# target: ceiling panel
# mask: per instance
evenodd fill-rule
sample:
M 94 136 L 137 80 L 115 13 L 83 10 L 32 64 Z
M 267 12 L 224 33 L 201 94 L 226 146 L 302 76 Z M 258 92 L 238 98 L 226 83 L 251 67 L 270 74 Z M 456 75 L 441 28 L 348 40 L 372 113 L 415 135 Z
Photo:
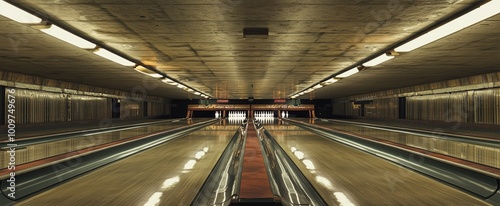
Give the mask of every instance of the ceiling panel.
M 252 1 L 230 0 L 83 0 L 20 0 L 15 3 L 49 20 L 137 61 L 150 65 L 189 86 L 212 95 L 216 95 L 218 84 L 232 84 L 228 89 L 229 98 L 241 98 L 252 96 L 256 99 L 273 97 L 273 91 L 281 90 L 288 94 L 304 89 L 362 62 L 366 58 L 383 52 L 427 28 L 436 22 L 441 21 L 481 1 L 469 0 L 454 0 L 440 1 L 426 0 L 394 1 L 303 0 Z M 377 91 L 491 72 L 499 70 L 500 17 L 497 16 L 409 53 L 403 54 L 390 61 L 315 91 L 314 98 L 331 98 Z M 2 63 L 0 70 L 15 72 L 127 91 L 144 83 L 144 77 L 158 85 L 147 94 L 175 98 L 190 98 L 188 93 L 95 55 L 90 51 L 83 50 L 57 40 L 28 25 L 22 25 L 0 16 L 0 56 Z M 265 39 L 243 39 L 242 30 L 246 27 L 269 27 L 269 37 Z

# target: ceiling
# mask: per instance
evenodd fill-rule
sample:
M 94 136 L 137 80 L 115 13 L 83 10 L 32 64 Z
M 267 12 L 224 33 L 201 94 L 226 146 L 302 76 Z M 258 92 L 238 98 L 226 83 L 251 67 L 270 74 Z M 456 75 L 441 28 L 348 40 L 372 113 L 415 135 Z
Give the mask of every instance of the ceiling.
M 384 52 L 428 27 L 482 1 L 466 0 L 278 0 L 273 1 L 251 0 L 18 0 L 14 3 L 103 46 L 119 52 L 127 57 L 151 66 L 188 86 L 210 95 L 214 98 L 245 99 L 252 96 L 257 99 L 285 98 L 362 62 L 367 58 Z M 366 93 L 492 72 L 500 71 L 500 14 L 445 38 L 344 79 L 334 84 L 316 90 L 313 94 L 316 99 L 326 99 Z M 148 94 L 176 99 L 194 98 L 198 97 L 175 87 L 100 57 L 91 52 L 60 41 L 32 27 L 15 22 L 0 15 L 0 70 L 26 74 L 132 92 L 139 87 L 146 87 Z M 269 27 L 269 37 L 265 39 L 243 39 L 242 30 L 246 27 Z

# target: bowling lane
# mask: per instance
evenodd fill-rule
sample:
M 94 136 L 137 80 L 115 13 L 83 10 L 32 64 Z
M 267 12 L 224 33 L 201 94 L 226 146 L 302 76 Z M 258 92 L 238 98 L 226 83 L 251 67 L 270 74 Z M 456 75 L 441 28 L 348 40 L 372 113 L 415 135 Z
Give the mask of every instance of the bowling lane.
M 93 171 L 85 175 L 65 183 L 20 202 L 18 205 L 37 205 L 41 206 L 64 205 L 78 206 L 97 205 L 156 205 L 178 205 L 189 205 L 207 177 L 238 127 L 238 125 L 212 125 L 180 138 Z
M 381 129 L 369 128 L 354 124 L 335 122 L 314 121 L 313 124 L 320 126 L 342 131 L 373 137 L 385 140 L 438 153 L 478 163 L 496 168 L 500 168 L 500 162 L 498 157 L 500 157 L 500 144 L 493 143 L 480 145 L 477 143 L 456 138 L 435 137 L 426 135 L 418 135 L 413 133 L 390 131 Z M 312 123 L 310 119 L 295 119 L 308 123 Z
M 282 147 L 329 205 L 450 205 L 488 205 L 488 204 L 466 193 L 435 180 L 372 155 L 324 138 L 315 134 L 292 125 L 271 125 L 265 127 Z
M 175 128 L 198 122 L 209 120 L 210 119 L 196 119 L 192 121 L 167 122 L 144 126 L 138 126 L 126 129 L 121 129 L 117 131 L 92 132 L 88 134 L 76 136 L 69 138 L 53 141 L 44 142 L 39 144 L 27 145 L 25 148 L 16 150 L 16 164 L 22 164 L 45 158 L 91 147 L 137 136 Z M 9 160 L 9 156 L 7 152 L 0 152 L 0 169 L 4 169 L 8 166 Z M 20 147 L 25 145 L 19 144 Z

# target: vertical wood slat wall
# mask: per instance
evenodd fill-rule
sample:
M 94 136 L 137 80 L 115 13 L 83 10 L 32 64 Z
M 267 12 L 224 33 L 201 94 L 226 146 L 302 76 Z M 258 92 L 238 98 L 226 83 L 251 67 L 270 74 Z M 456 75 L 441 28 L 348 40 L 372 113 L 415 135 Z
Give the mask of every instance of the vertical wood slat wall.
M 93 120 L 100 119 L 111 118 L 112 113 L 111 104 L 111 99 L 106 98 L 102 97 L 94 97 L 79 95 L 71 95 L 69 99 L 71 103 L 71 107 L 70 111 L 71 113 L 71 117 L 70 121 L 78 121 Z
M 407 119 L 424 120 L 442 121 L 451 122 L 467 122 L 467 108 L 468 110 L 467 92 L 456 92 L 449 94 L 439 94 L 419 96 L 407 97 L 407 115 Z
M 399 114 L 398 105 L 398 98 L 387 98 L 383 99 L 379 99 L 373 100 L 374 101 L 370 104 L 366 104 L 365 107 L 365 116 L 369 117 L 382 118 L 386 118 L 397 119 Z
M 112 106 L 110 98 L 71 94 L 67 94 L 27 89 L 23 89 L 15 88 L 15 97 L 16 101 L 15 106 L 15 113 L 16 124 L 31 124 L 70 121 L 77 121 L 98 120 L 112 117 Z M 143 117 L 143 101 L 127 100 L 122 100 L 121 111 L 123 119 Z M 161 102 L 151 102 L 151 112 L 148 112 L 148 117 L 160 116 L 165 115 L 166 109 L 165 104 Z M 7 103 L 3 109 L 8 112 Z M 7 99 L 8 92 L 5 92 L 5 99 Z M 6 114 L 4 118 L 8 118 Z
M 474 106 L 474 123 L 494 124 L 499 122 L 495 122 L 495 110 L 499 110 L 496 108 L 496 104 L 495 99 L 495 90 L 482 90 L 480 91 L 475 91 L 473 100 Z
M 143 117 L 143 102 L 141 101 L 136 100 L 132 99 L 122 99 L 120 103 L 120 119 L 126 119 L 139 117 Z
M 166 108 L 164 104 L 160 102 L 148 102 L 148 116 L 158 116 L 165 115 L 166 113 Z
M 476 90 L 455 92 L 417 96 L 412 96 L 406 97 L 406 118 L 416 120 L 425 120 L 455 122 L 473 123 L 488 124 L 495 124 L 500 125 L 500 89 L 494 88 L 492 89 Z M 384 98 L 382 99 L 374 99 L 371 104 L 365 104 L 365 116 L 369 117 L 398 119 L 398 98 Z M 352 102 L 346 101 L 333 102 L 333 114 L 345 116 L 359 116 L 359 109 L 357 112 Z
M 14 115 L 16 120 L 16 124 L 23 124 L 44 123 L 51 122 L 66 121 L 68 113 L 67 110 L 67 94 L 62 94 L 47 92 L 30 90 L 16 89 L 15 95 L 15 110 Z M 6 112 L 8 109 L 6 106 Z
M 342 101 L 335 102 L 332 104 L 333 108 L 332 107 L 334 116 L 335 115 L 346 116 L 359 116 L 360 114 L 360 110 L 359 105 L 355 105 L 354 102 L 351 102 L 342 100 Z

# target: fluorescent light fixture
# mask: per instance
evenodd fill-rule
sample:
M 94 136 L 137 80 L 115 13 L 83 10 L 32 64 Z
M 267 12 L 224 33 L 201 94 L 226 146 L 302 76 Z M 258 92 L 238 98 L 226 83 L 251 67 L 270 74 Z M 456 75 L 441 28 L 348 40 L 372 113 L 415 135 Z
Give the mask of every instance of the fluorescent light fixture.
M 368 67 L 372 67 L 380 64 L 384 62 L 394 58 L 394 56 L 386 55 L 387 54 L 383 54 L 367 62 L 362 64 L 364 66 Z
M 203 150 L 206 154 L 209 150 L 209 147 L 203 147 Z
M 320 84 L 318 84 L 313 87 L 314 89 L 318 89 L 324 87 Z
M 315 90 L 314 88 L 310 88 L 308 89 L 305 91 L 303 92 L 308 93 L 309 93 Z
M 165 78 L 161 80 L 163 82 L 173 86 L 177 86 L 179 84 L 177 82 L 173 81 L 174 80 L 167 78 Z
M 41 31 L 59 39 L 66 42 L 83 49 L 94 49 L 97 45 L 93 43 L 74 34 L 63 29 L 56 25 L 51 25 L 47 28 L 41 29 Z
M 358 68 L 353 68 L 340 74 L 334 77 L 339 78 L 345 78 L 349 76 L 353 75 L 359 72 Z
M 151 70 L 146 68 L 146 67 L 139 65 L 134 68 L 135 70 L 136 71 L 143 74 L 156 78 L 160 78 L 164 76 Z
M 38 24 L 42 22 L 42 19 L 23 10 L 9 3 L 4 1 L 0 1 L 0 15 L 2 15 L 8 18 L 20 23 L 31 24 Z
M 187 88 L 188 93 L 189 92 L 193 92 L 194 90 L 190 88 Z
M 201 95 L 201 93 L 199 92 L 194 92 L 195 95 Z
M 304 93 L 305 92 L 300 92 L 299 95 L 303 95 Z
M 187 87 L 181 84 L 178 84 L 177 87 L 182 89 L 183 88 Z
M 492 0 L 477 8 L 453 20 L 414 39 L 394 49 L 397 52 L 409 52 L 420 47 L 437 40 L 470 26 L 500 13 L 500 0 Z
M 338 81 L 337 79 L 333 78 L 330 79 L 323 82 L 324 84 L 329 85 L 334 83 Z
M 170 83 L 174 82 L 174 81 L 168 78 L 163 78 L 161 81 L 165 83 Z
M 98 48 L 93 52 L 96 54 L 102 57 L 117 63 L 122 65 L 125 66 L 134 66 L 135 64 L 135 63 L 118 55 L 107 50 L 103 48 Z

